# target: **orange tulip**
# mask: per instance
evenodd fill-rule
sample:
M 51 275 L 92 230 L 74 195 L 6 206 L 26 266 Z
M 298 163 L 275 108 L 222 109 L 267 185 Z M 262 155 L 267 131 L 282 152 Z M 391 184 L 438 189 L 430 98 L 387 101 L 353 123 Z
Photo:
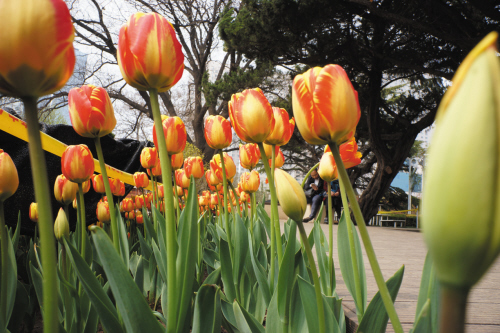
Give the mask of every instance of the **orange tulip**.
M 19 179 L 17 170 L 12 159 L 9 154 L 5 153 L 1 148 L 0 150 L 0 202 L 4 201 L 15 193 L 18 187 L 19 183 Z
M 226 119 L 219 115 L 215 116 L 211 115 L 206 118 L 205 123 L 205 127 L 204 132 L 206 141 L 209 146 L 214 149 L 222 149 L 227 147 L 231 144 L 232 140 L 232 133 L 231 126 L 230 122 Z
M 330 143 L 342 144 L 353 137 L 360 117 L 360 110 L 357 93 L 354 89 L 344 70 L 339 65 L 328 65 L 323 68 L 315 67 L 302 74 L 295 77 L 292 89 L 292 103 L 297 126 L 304 139 L 311 144 L 320 145 Z
M 38 208 L 37 203 L 33 202 L 30 204 L 29 213 L 29 218 L 34 222 L 38 222 Z
M 260 159 L 260 151 L 258 146 L 259 145 L 250 143 L 251 144 L 240 145 L 239 147 L 239 151 L 240 163 L 243 168 L 251 170 L 256 167 L 256 166 Z
M 144 195 L 139 195 L 135 197 L 135 205 L 136 209 L 141 210 L 145 205 L 145 199 Z
M 203 196 L 199 196 L 198 199 L 199 206 L 205 206 L 209 204 L 209 198 L 206 198 L 208 197 L 201 195 Z
M 178 186 L 175 186 L 175 188 L 173 190 L 177 192 L 177 196 L 182 197 L 184 195 L 184 191 L 182 187 Z M 174 195 L 176 194 L 174 193 L 173 193 Z
M 181 151 L 180 153 L 172 155 L 171 156 L 172 170 L 176 170 L 181 168 L 184 162 L 183 152 Z
M 189 157 L 185 160 L 184 165 L 184 170 L 187 178 L 189 178 L 192 174 L 195 179 L 199 179 L 203 177 L 204 173 L 204 169 L 203 162 L 202 158 L 198 156 L 194 157 Z
M 157 186 L 158 197 L 160 198 L 164 198 L 164 188 L 163 184 Z
M 244 172 L 241 176 L 240 178 L 242 186 L 243 191 L 247 192 L 248 193 L 253 193 L 257 191 L 259 187 L 260 183 L 260 178 L 258 173 L 255 169 L 250 172 Z
M 108 202 L 104 201 L 105 202 L 100 201 L 97 205 L 96 213 L 98 220 L 102 223 L 109 223 L 111 218 L 110 215 Z
M 61 157 L 61 166 L 62 172 L 66 178 L 73 182 L 78 183 L 83 183 L 91 178 L 94 172 L 94 160 L 92 154 L 89 149 L 86 145 L 81 144 L 79 145 L 71 145 L 66 148 Z
M 354 137 L 347 142 L 339 146 L 339 151 L 340 155 L 346 169 L 359 165 L 361 162 L 362 153 L 357 151 L 358 147 Z M 325 153 L 331 153 L 330 147 L 327 145 L 324 150 Z
M 144 221 L 142 212 L 140 211 L 136 211 L 135 215 L 135 219 L 137 224 L 143 224 Z
M 241 202 L 246 202 L 250 203 L 251 202 L 251 198 L 250 194 L 244 191 L 243 190 L 240 194 L 240 198 Z
M 272 107 L 275 121 L 275 125 L 273 131 L 269 135 L 264 142 L 270 145 L 275 145 L 279 146 L 287 144 L 291 137 L 293 133 L 295 126 L 295 121 L 293 117 L 289 120 L 289 113 L 284 109 L 276 107 Z
M 0 93 L 18 97 L 33 96 L 37 97 L 50 94 L 62 88 L 72 75 L 75 62 L 75 57 L 73 45 L 74 31 L 69 10 L 64 1 L 60 0 L 24 0 L 20 1 L 0 1 L 0 22 L 2 22 L 2 37 L 0 41 Z
M 136 187 L 140 188 L 144 188 L 148 187 L 149 183 L 149 180 L 146 173 L 142 172 L 135 172 L 133 175 L 133 179 Z
M 210 167 L 212 171 L 212 172 L 218 179 L 221 183 L 223 179 L 222 174 L 222 166 L 221 161 L 220 154 L 219 154 L 214 155 L 214 156 L 210 162 Z M 223 155 L 226 174 L 227 179 L 229 179 L 233 178 L 236 173 L 236 166 L 231 156 L 224 152 Z
M 275 164 L 275 168 L 280 168 L 284 165 L 285 159 L 283 153 L 279 147 L 277 147 L 276 151 Z M 269 162 L 270 167 L 272 162 L 270 159 Z
M 133 210 L 131 211 L 126 213 L 125 216 L 127 219 L 131 219 L 131 220 L 135 219 L 135 210 Z
M 157 148 L 152 148 L 146 147 L 141 151 L 140 160 L 142 167 L 146 169 L 150 169 L 154 168 L 157 163 L 158 165 L 158 155 L 156 149 Z
M 117 56 L 120 69 L 123 77 L 126 82 L 133 87 L 140 90 L 156 89 L 160 93 L 168 90 L 181 79 L 184 68 L 184 57 L 182 52 L 182 48 L 176 37 L 175 32 L 171 24 L 163 17 L 156 13 L 150 13 L 146 14 L 138 12 L 132 15 L 126 24 L 121 27 L 119 35 Z
M 211 169 L 205 172 L 205 178 L 209 186 L 214 186 L 220 183 L 220 182 L 217 176 L 215 176 L 214 171 L 213 173 Z
M 241 93 L 233 94 L 228 104 L 229 113 L 232 126 L 240 139 L 248 143 L 257 143 L 264 142 L 274 128 L 275 124 L 272 107 L 262 92 L 259 88 L 245 90 Z
M 149 169 L 147 169 L 147 174 L 151 177 L 156 177 L 161 176 L 161 166 L 159 156 L 156 161 L 156 163 L 153 168 Z M 174 155 L 173 155 L 171 156 L 176 156 Z
M 125 191 L 124 183 L 119 179 L 118 178 L 112 179 L 114 178 L 109 178 L 109 180 L 111 191 L 114 196 L 123 196 Z M 123 188 L 123 194 L 121 194 L 122 190 L 122 186 Z
M 212 210 L 215 206 L 217 206 L 219 201 L 218 199 L 218 195 L 216 194 L 212 194 L 210 197 L 210 205 Z
M 134 200 L 132 198 L 128 197 L 126 198 L 124 198 L 121 203 L 124 211 L 127 212 L 133 211 L 135 208 Z
M 92 179 L 93 187 L 95 192 L 100 193 L 105 193 L 105 189 L 102 175 L 100 174 L 98 175 L 94 175 Z
M 165 117 L 162 121 L 162 126 L 164 133 L 167 150 L 168 154 L 171 155 L 177 154 L 183 151 L 186 145 L 187 135 L 184 123 L 182 121 L 179 117 Z M 157 136 L 155 127 L 153 127 L 153 140 L 156 147 L 158 148 Z
M 102 137 L 112 132 L 116 125 L 116 121 L 112 104 L 108 94 L 104 88 L 98 87 L 91 85 L 84 85 L 80 88 L 75 88 L 71 89 L 68 95 L 68 105 L 71 122 L 74 129 L 79 135 L 91 138 Z
M 76 197 L 78 190 L 78 184 L 70 181 L 63 175 L 58 175 L 55 181 L 54 188 L 54 194 L 57 201 L 63 205 L 69 205 Z
M 190 180 L 186 175 L 184 170 L 182 169 L 177 169 L 179 170 L 175 170 L 175 178 L 177 186 L 179 186 L 182 188 L 188 188 L 190 184 Z
M 90 189 L 91 185 L 91 181 L 90 179 L 82 183 L 82 191 L 84 194 L 88 192 Z

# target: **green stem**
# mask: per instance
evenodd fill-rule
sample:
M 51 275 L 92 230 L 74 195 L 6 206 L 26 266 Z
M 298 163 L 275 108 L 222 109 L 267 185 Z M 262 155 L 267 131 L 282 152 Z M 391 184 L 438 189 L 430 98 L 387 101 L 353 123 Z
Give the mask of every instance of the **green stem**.
M 279 216 L 277 204 L 277 199 L 274 180 L 275 176 L 275 150 L 276 146 L 272 145 L 271 172 L 272 182 L 272 186 L 274 190 L 275 201 L 275 205 L 273 205 L 272 210 L 273 214 L 272 218 L 275 230 L 275 234 L 277 245 L 278 262 L 281 266 L 281 262 L 283 254 L 280 225 L 279 220 Z M 271 185 L 271 180 L 270 183 Z
M 111 226 L 112 238 L 115 249 L 119 255 L 120 252 L 119 242 L 118 235 L 118 229 L 116 217 L 113 197 L 110 186 L 103 154 L 100 139 L 100 137 L 97 137 L 94 139 L 100 167 L 108 203 L 111 221 Z
M 38 204 L 39 222 L 38 222 L 41 247 L 41 257 L 43 265 L 43 293 L 44 315 L 43 322 L 44 328 L 43 332 L 53 332 L 57 333 L 59 328 L 58 315 L 58 299 L 56 261 L 55 239 L 53 231 L 53 224 L 54 222 L 51 210 L 50 194 L 47 176 L 47 172 L 44 152 L 42 148 L 37 113 L 37 99 L 34 97 L 26 97 L 22 99 L 25 107 L 25 113 L 27 125 L 30 160 L 35 193 L 35 199 Z
M 178 305 L 176 275 L 177 239 L 173 197 L 172 194 L 173 189 L 171 177 L 172 177 L 172 171 L 171 160 L 167 150 L 159 106 L 158 99 L 158 91 L 154 89 L 149 90 L 155 129 L 157 135 L 158 149 L 163 178 L 165 207 L 166 232 L 165 239 L 167 255 L 167 309 L 163 310 L 167 312 L 167 332 L 171 333 L 175 332 L 177 323 L 177 311 Z
M 313 171 L 318 168 L 320 163 L 319 162 L 313 166 L 308 172 L 305 176 L 302 182 L 301 186 L 302 188 L 304 187 L 306 182 L 308 178 L 312 172 Z
M 238 212 L 241 218 L 242 215 L 241 210 L 240 211 L 238 201 L 239 197 L 237 195 L 236 191 L 232 183 L 230 182 L 227 184 L 230 186 L 234 196 L 235 200 L 237 203 L 238 204 L 232 206 L 237 210 L 237 214 Z M 235 216 L 234 217 L 235 219 Z
M 5 226 L 4 209 L 3 201 L 0 201 L 0 229 L 1 261 L 1 276 L 0 285 L 1 283 L 0 292 L 1 297 L 0 304 L 0 317 L 2 323 L 7 323 L 7 317 L 6 319 L 7 309 L 7 296 L 6 298 L 8 287 L 8 279 L 7 277 L 9 272 L 7 267 L 11 266 L 8 263 L 8 255 L 7 230 Z
M 224 214 L 225 227 L 227 235 L 230 254 L 231 261 L 232 265 L 234 264 L 233 249 L 232 250 L 231 230 L 229 224 L 229 216 L 227 206 L 228 208 L 228 199 L 227 180 L 224 159 L 222 150 L 219 151 L 222 169 L 223 181 L 224 200 L 223 204 Z
M 255 220 L 255 213 L 256 207 L 255 209 L 256 201 L 256 197 L 255 192 L 251 194 L 251 213 L 250 211 L 251 217 L 251 226 L 252 240 L 254 236 L 253 233 L 253 232 Z M 247 204 L 248 203 L 245 203 L 245 207 L 248 207 Z
M 356 197 L 340 155 L 338 147 L 336 144 L 329 144 L 331 150 L 333 154 L 337 167 L 339 175 L 339 179 L 345 184 L 347 195 L 351 204 L 354 216 L 356 220 L 358 227 L 365 249 L 367 255 L 384 305 L 386 309 L 395 332 L 400 333 L 404 332 L 390 295 L 372 245 L 364 220 L 361 210 L 357 201 Z
M 233 201 L 231 198 L 231 203 L 233 219 L 233 225 L 236 221 L 236 216 L 237 210 L 236 212 L 236 207 L 233 203 Z M 231 182 L 228 182 L 228 185 L 231 189 L 236 200 L 236 198 L 237 198 L 235 190 Z
M 354 278 L 356 303 L 359 304 L 359 308 L 357 308 L 357 312 L 358 322 L 360 322 L 364 315 L 364 305 L 362 300 L 361 287 L 361 279 L 359 271 L 358 260 L 354 240 L 354 230 L 352 222 L 350 217 L 350 213 L 348 201 L 346 196 L 345 187 L 343 181 L 339 178 L 339 183 L 341 196 L 343 204 L 344 210 L 345 221 L 347 226 L 349 244 L 353 269 Z
M 71 319 L 70 316 L 71 312 L 69 310 L 71 306 L 71 301 L 69 293 L 69 291 L 66 286 L 62 285 L 61 286 L 63 295 L 64 309 L 65 314 L 64 327 L 67 331 Z M 69 281 L 68 277 L 66 248 L 65 248 L 64 244 L 61 243 L 61 266 L 62 274 L 63 278 L 67 281 Z
M 439 323 L 440 321 L 439 333 L 445 333 L 449 332 L 458 333 L 465 333 L 465 323 L 467 300 L 469 289 L 457 289 L 442 284 L 441 289 L 441 296 L 440 294 L 441 302 L 440 316 Z
M 77 204 L 79 208 L 80 217 L 81 235 L 81 252 L 82 258 L 84 258 L 85 260 L 86 244 L 86 238 L 87 234 L 86 229 L 86 222 L 85 209 L 83 191 L 82 183 L 78 183 L 79 190 L 78 191 L 78 195 Z
M 175 186 L 174 185 L 173 189 L 175 188 L 175 190 L 174 191 L 177 204 L 175 205 L 176 211 L 176 216 L 177 220 L 176 221 L 176 225 L 178 226 L 180 215 L 180 210 L 179 206 L 180 202 L 179 197 L 177 191 L 177 184 L 175 181 Z M 175 180 L 175 176 L 174 174 L 174 178 Z M 164 189 L 165 191 L 165 188 Z
M 313 279 L 315 291 L 317 305 L 318 311 L 318 315 L 319 333 L 326 333 L 324 310 L 320 284 L 317 269 L 313 255 L 302 221 L 295 221 L 299 229 L 300 234 L 308 259 L 309 263 L 311 267 L 311 272 Z
M 333 217 L 332 207 L 331 188 L 331 182 L 327 182 L 327 189 L 328 199 L 327 203 L 328 205 L 328 209 L 329 233 L 329 258 L 328 263 L 330 267 L 329 268 L 329 272 L 332 273 L 333 271 Z M 328 292 L 329 292 L 328 296 L 333 296 L 333 291 L 332 286 L 330 283 Z

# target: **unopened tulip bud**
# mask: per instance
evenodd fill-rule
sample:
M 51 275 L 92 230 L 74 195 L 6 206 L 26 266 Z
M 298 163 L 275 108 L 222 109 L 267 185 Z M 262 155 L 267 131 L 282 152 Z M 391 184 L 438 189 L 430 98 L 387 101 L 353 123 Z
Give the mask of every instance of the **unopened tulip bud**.
M 10 156 L 1 149 L 0 150 L 0 202 L 2 202 L 14 194 L 17 189 L 19 184 L 19 180 L 17 170 Z
M 34 222 L 38 222 L 38 207 L 37 203 L 33 202 L 30 204 L 29 213 L 29 218 Z
M 240 179 L 241 181 L 243 191 L 244 191 L 248 193 L 253 193 L 257 191 L 259 187 L 260 183 L 260 177 L 257 171 L 255 170 L 250 171 L 252 172 L 246 172 L 242 174 Z
M 75 210 L 77 209 L 78 205 L 77 199 L 76 197 L 73 201 L 72 205 Z
M 183 151 L 186 145 L 187 135 L 184 123 L 179 117 L 168 117 L 162 121 L 162 127 L 164 132 L 165 140 L 166 145 L 168 154 L 171 155 L 177 154 Z M 156 131 L 156 127 L 153 127 L 153 141 L 158 149 L 158 145 Z
M 124 198 L 121 203 L 124 211 L 127 212 L 133 211 L 135 208 L 135 204 L 132 198 L 128 197 L 126 198 Z
M 327 182 L 330 182 L 338 178 L 338 176 L 337 167 L 332 153 L 331 152 L 327 152 L 325 153 L 324 153 L 320 161 L 319 167 L 318 169 L 318 173 L 321 178 L 322 179 Z
M 429 150 L 425 175 L 422 208 L 422 224 L 424 235 L 440 284 L 457 289 L 467 290 L 477 282 L 495 260 L 500 252 L 500 211 L 498 203 L 500 199 L 500 154 L 498 148 L 500 140 L 499 120 L 500 114 L 500 62 L 496 47 L 497 33 L 494 32 L 485 37 L 469 54 L 462 63 L 455 74 L 452 85 L 443 97 L 436 116 L 436 127 Z
M 183 188 L 188 188 L 190 184 L 190 178 L 187 177 L 184 170 L 182 169 L 177 169 L 179 170 L 175 170 L 175 178 L 177 186 L 179 186 Z
M 158 196 L 160 198 L 164 198 L 164 187 L 162 184 L 157 186 Z
M 54 195 L 57 201 L 63 205 L 69 205 L 76 197 L 78 190 L 78 184 L 70 181 L 63 175 L 59 175 L 56 179 L 54 186 Z
M 257 144 L 251 143 L 250 144 L 242 145 L 239 146 L 239 151 L 240 163 L 243 168 L 251 170 L 255 168 L 258 163 L 260 159 L 260 150 Z
M 109 223 L 111 219 L 110 215 L 109 206 L 108 202 L 98 202 L 96 212 L 97 217 L 100 222 L 105 223 Z
M 140 210 L 145 204 L 145 199 L 144 195 L 139 195 L 135 197 L 135 205 L 136 209 Z
M 297 222 L 302 221 L 303 216 L 304 216 L 307 204 L 306 198 L 303 190 L 300 184 L 288 173 L 280 169 L 275 169 L 275 177 L 276 193 L 281 207 L 287 216 Z
M 135 219 L 137 224 L 143 224 L 144 221 L 142 212 L 138 210 L 136 212 Z
M 55 238 L 60 241 L 61 241 L 64 236 L 67 240 L 69 237 L 69 224 L 65 213 L 63 209 L 61 207 L 56 218 L 54 226 L 54 230 Z

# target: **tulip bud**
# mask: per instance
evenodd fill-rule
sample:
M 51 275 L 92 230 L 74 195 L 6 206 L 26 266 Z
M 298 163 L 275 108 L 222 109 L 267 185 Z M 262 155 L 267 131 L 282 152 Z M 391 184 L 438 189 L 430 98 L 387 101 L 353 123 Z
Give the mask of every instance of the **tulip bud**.
M 257 191 L 259 187 L 260 183 L 260 178 L 258 172 L 254 170 L 250 171 L 252 172 L 244 172 L 241 176 L 240 178 L 242 186 L 243 191 L 244 191 L 248 193 L 253 193 Z
M 149 180 L 146 173 L 142 172 L 135 172 L 133 176 L 134 184 L 135 182 L 136 187 L 140 188 L 144 188 L 148 187 L 149 184 Z
M 140 160 L 141 164 L 143 168 L 148 169 L 150 169 L 154 168 L 157 163 L 158 159 L 158 155 L 156 149 L 157 148 L 152 148 L 146 147 L 141 151 Z
M 145 199 L 144 195 L 139 195 L 135 197 L 135 205 L 136 209 L 140 210 L 145 204 Z
M 167 150 L 168 154 L 171 155 L 177 154 L 183 151 L 186 145 L 187 135 L 184 123 L 179 117 L 166 117 L 162 122 L 162 126 L 164 133 Z M 156 148 L 158 149 L 158 144 L 156 132 L 156 128 L 153 126 L 153 140 Z
M 220 183 L 219 179 L 218 179 L 212 171 L 211 169 L 205 172 L 205 177 L 208 185 L 210 186 L 214 186 Z
M 209 146 L 214 149 L 222 149 L 227 147 L 231 144 L 232 140 L 232 133 L 231 126 L 230 122 L 226 119 L 219 115 L 215 116 L 211 115 L 206 118 L 204 132 L 206 141 Z
M 327 152 L 325 153 L 324 153 L 320 161 L 319 167 L 318 169 L 318 173 L 321 178 L 322 179 L 327 182 L 330 182 L 338 178 L 337 166 L 336 165 L 333 154 L 331 152 Z
M 181 168 L 184 162 L 183 152 L 179 152 L 181 153 L 171 155 L 172 170 L 176 170 Z
M 37 203 L 33 202 L 30 204 L 29 213 L 29 218 L 34 222 L 38 222 L 38 208 Z
M 98 175 L 94 175 L 92 179 L 93 187 L 95 192 L 100 193 L 105 193 L 105 188 L 102 175 L 100 174 Z
M 151 89 L 155 89 L 159 92 L 163 92 L 168 90 L 181 79 L 184 68 L 184 58 L 181 45 L 177 39 L 173 26 L 163 17 L 156 13 L 150 13 L 146 14 L 138 12 L 132 15 L 126 24 L 121 27 L 119 35 L 117 57 L 120 70 L 125 81 L 134 88 L 145 91 Z
M 59 175 L 56 179 L 54 186 L 54 195 L 57 201 L 63 205 L 69 205 L 76 197 L 78 190 L 78 184 L 70 181 L 63 175 Z
M 0 150 L 0 202 L 4 201 L 15 193 L 18 187 L 19 183 L 18 173 L 13 161 L 10 156 L 1 149 Z
M 134 200 L 131 199 L 133 198 L 128 197 L 126 198 L 124 198 L 121 203 L 122 206 L 124 211 L 127 212 L 133 211 L 135 208 Z
M 278 151 L 276 156 L 275 159 L 275 168 L 280 168 L 284 165 L 285 161 L 284 155 L 281 149 L 278 146 Z
M 279 146 L 287 144 L 291 137 L 293 133 L 295 126 L 295 121 L 293 117 L 289 120 L 289 115 L 286 110 L 278 107 L 273 107 L 273 113 L 275 121 L 275 125 L 272 132 L 268 136 L 265 141 L 266 144 Z
M 162 184 L 157 186 L 158 196 L 160 198 L 164 198 L 164 187 Z
M 440 104 L 436 118 L 436 127 L 429 150 L 425 175 L 422 208 L 422 225 L 425 239 L 436 270 L 437 277 L 444 286 L 467 290 L 478 281 L 499 254 L 500 250 L 500 178 L 499 170 L 500 156 L 498 148 L 500 140 L 500 132 L 498 125 L 500 114 L 500 64 L 496 47 L 497 33 L 490 33 L 472 50 L 459 67 L 453 79 L 453 84 L 447 91 Z
M 247 89 L 240 93 L 233 94 L 228 104 L 229 113 L 232 126 L 240 139 L 248 143 L 259 143 L 264 142 L 269 135 L 273 130 L 275 125 L 275 121 L 272 108 L 266 97 L 264 95 L 261 89 L 256 88 L 254 89 Z
M 215 176 L 218 178 L 219 182 L 222 182 L 223 179 L 222 174 L 222 167 L 220 154 L 216 154 L 218 155 L 214 155 L 214 156 L 210 162 L 210 167 Z M 233 178 L 236 173 L 236 166 L 231 156 L 224 152 L 223 154 L 225 170 L 226 170 L 226 177 L 229 179 Z
M 78 202 L 76 197 L 73 201 L 72 205 L 75 210 L 78 208 Z
M 108 202 L 98 202 L 96 212 L 97 217 L 100 222 L 105 223 L 109 223 L 111 219 L 109 210 L 109 206 Z
M 281 207 L 287 216 L 297 222 L 301 222 L 306 210 L 307 203 L 305 195 L 303 190 L 299 183 L 290 175 L 286 172 L 280 169 L 275 169 L 275 177 L 276 193 Z
M 82 183 L 82 191 L 84 194 L 88 192 L 90 189 L 91 185 L 91 181 L 90 179 Z
M 144 221 L 142 212 L 138 210 L 137 210 L 135 214 L 135 219 L 137 224 L 143 224 Z
M 186 177 L 190 178 L 191 174 L 195 179 L 199 179 L 202 178 L 204 174 L 204 170 L 203 161 L 201 157 L 197 156 L 195 157 L 189 157 L 185 160 L 184 164 L 184 168 L 186 176 Z
M 68 105 L 71 123 L 75 131 L 82 136 L 92 138 L 102 137 L 111 133 L 116 125 L 116 121 L 112 104 L 108 94 L 104 88 L 98 87 L 91 85 L 84 85 L 80 88 L 74 88 L 69 91 L 68 98 Z
M 257 144 L 255 144 L 249 143 L 251 144 L 241 145 L 239 147 L 239 151 L 240 163 L 243 168 L 251 170 L 256 167 L 260 159 L 260 150 Z
M 61 241 L 64 236 L 67 240 L 69 237 L 69 224 L 65 213 L 63 209 L 61 207 L 56 218 L 54 226 L 54 230 L 55 238 L 59 241 Z
M 361 114 L 357 95 L 345 71 L 339 65 L 328 65 L 322 68 L 315 67 L 302 74 L 298 75 L 294 78 L 292 89 L 292 104 L 297 127 L 305 141 L 314 145 L 320 145 L 330 143 L 342 144 L 354 136 L 355 130 Z
M 77 145 L 75 146 L 68 146 L 61 156 L 61 168 L 62 172 L 66 178 L 73 182 L 78 183 L 83 183 L 91 178 L 94 172 L 94 160 L 92 155 L 89 149 L 86 145 Z
M 181 187 L 184 188 L 188 188 L 190 184 L 190 178 L 187 177 L 184 170 L 182 169 L 178 169 L 180 170 L 175 170 L 175 176 L 176 184 Z
M 347 169 L 359 165 L 361 162 L 362 153 L 358 152 L 358 147 L 354 137 L 348 141 L 340 145 L 339 149 L 339 153 L 343 162 L 344 166 Z M 326 145 L 324 151 L 326 153 L 331 153 L 329 145 Z

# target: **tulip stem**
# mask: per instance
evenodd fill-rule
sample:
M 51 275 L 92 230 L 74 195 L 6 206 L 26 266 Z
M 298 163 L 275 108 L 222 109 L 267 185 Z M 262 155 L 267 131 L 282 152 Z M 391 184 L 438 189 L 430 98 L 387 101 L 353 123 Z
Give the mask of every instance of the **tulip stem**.
M 77 204 L 79 208 L 80 217 L 81 237 L 81 254 L 85 261 L 86 245 L 86 238 L 87 234 L 86 229 L 86 222 L 85 209 L 83 191 L 83 187 L 82 183 L 78 183 L 78 191 Z
M 364 304 L 362 300 L 361 287 L 361 278 L 359 272 L 358 260 L 354 240 L 354 230 L 350 215 L 348 200 L 346 195 L 344 183 L 343 183 L 342 179 L 339 179 L 339 183 L 342 201 L 343 202 L 345 222 L 347 227 L 349 244 L 354 278 L 356 303 L 358 304 L 357 310 L 357 314 L 358 322 L 360 322 L 364 315 Z
M 1 282 L 0 293 L 1 297 L 0 304 L 0 318 L 2 323 L 7 323 L 7 320 L 6 316 L 7 312 L 7 303 L 8 279 L 7 277 L 9 272 L 8 267 L 9 267 L 8 262 L 9 258 L 8 251 L 7 234 L 7 230 L 5 224 L 4 210 L 4 206 L 3 201 L 0 201 L 0 229 L 1 261 L 1 277 L 0 284 Z
M 444 285 L 442 285 L 440 298 L 441 298 L 440 321 L 439 333 L 451 332 L 458 333 L 465 333 L 465 323 L 467 300 L 470 289 L 458 289 Z
M 255 192 L 251 194 L 251 213 L 250 211 L 251 217 L 251 228 L 252 240 L 254 236 L 253 233 L 253 232 L 255 220 L 255 213 L 256 197 Z M 245 203 L 245 207 L 248 207 L 246 201 Z
M 334 143 L 330 143 L 329 145 L 336 163 L 340 181 L 345 184 L 347 195 L 352 206 L 353 213 L 357 223 L 358 227 L 365 249 L 367 255 L 384 305 L 388 314 L 395 332 L 400 333 L 404 332 L 386 284 L 381 270 L 366 227 L 364 219 L 355 194 L 340 155 L 338 145 Z
M 273 206 L 272 213 L 274 222 L 273 223 L 276 230 L 275 231 L 275 235 L 277 243 L 278 262 L 281 266 L 282 255 L 283 257 L 282 248 L 281 231 L 280 229 L 279 216 L 277 204 L 277 200 L 275 200 L 275 206 Z M 274 189 L 275 194 L 275 198 L 277 198 L 276 195 L 275 185 L 274 181 L 275 175 L 275 153 L 276 145 L 272 145 L 271 171 L 272 181 L 272 185 Z
M 228 202 L 228 196 L 227 181 L 226 172 L 223 153 L 222 150 L 219 151 L 222 169 L 223 183 L 224 201 L 223 205 L 224 209 L 224 217 L 226 233 L 227 235 L 230 254 L 231 262 L 233 266 L 234 263 L 235 258 L 233 256 L 232 242 L 231 237 L 232 239 L 231 230 L 229 225 Z M 234 220 L 233 223 L 235 222 Z
M 43 264 L 43 293 L 44 315 L 43 321 L 44 327 L 44 332 L 53 332 L 57 333 L 59 328 L 58 313 L 58 283 L 56 267 L 56 256 L 55 239 L 53 229 L 54 222 L 51 210 L 50 194 L 47 175 L 47 171 L 44 153 L 42 148 L 39 128 L 37 102 L 37 98 L 33 97 L 26 97 L 22 98 L 24 104 L 28 135 L 30 161 L 33 179 L 35 194 L 35 199 L 38 204 L 39 222 L 38 222 L 41 247 L 41 257 Z
M 179 197 L 177 191 L 177 182 L 174 187 L 173 187 L 176 200 L 176 212 L 177 216 L 176 225 L 178 226 L 180 215 L 180 210 L 179 205 L 180 207 L 180 202 Z M 174 178 L 175 180 L 175 175 Z
M 109 211 L 111 219 L 111 226 L 112 238 L 115 249 L 119 255 L 120 254 L 120 250 L 118 234 L 118 229 L 116 217 L 113 197 L 110 186 L 103 154 L 100 139 L 100 137 L 97 137 L 94 139 L 100 167 L 106 194 L 108 203 Z
M 333 214 L 332 209 L 331 186 L 331 182 L 327 182 L 327 192 L 328 198 L 327 202 L 328 206 L 327 213 L 328 211 L 329 231 L 329 257 L 328 262 L 330 275 L 333 271 Z M 331 283 L 329 285 L 328 296 L 332 296 L 333 294 L 333 287 Z M 331 275 L 330 278 L 331 280 Z
M 300 234 L 303 245 L 311 268 L 311 272 L 313 279 L 317 305 L 318 311 L 318 315 L 319 333 L 326 333 L 325 321 L 325 317 L 321 289 L 317 269 L 312 251 L 302 221 L 295 221 L 299 229 Z
M 167 314 L 167 333 L 171 333 L 176 331 L 177 321 L 177 310 L 178 306 L 177 297 L 178 288 L 176 278 L 177 237 L 176 224 L 175 220 L 172 179 L 172 171 L 171 160 L 167 150 L 160 110 L 158 100 L 158 92 L 155 88 L 149 90 L 155 129 L 157 136 L 158 149 L 160 160 L 161 169 L 163 177 L 165 208 L 164 206 L 166 226 L 165 244 L 167 253 L 167 309 L 163 309 Z

